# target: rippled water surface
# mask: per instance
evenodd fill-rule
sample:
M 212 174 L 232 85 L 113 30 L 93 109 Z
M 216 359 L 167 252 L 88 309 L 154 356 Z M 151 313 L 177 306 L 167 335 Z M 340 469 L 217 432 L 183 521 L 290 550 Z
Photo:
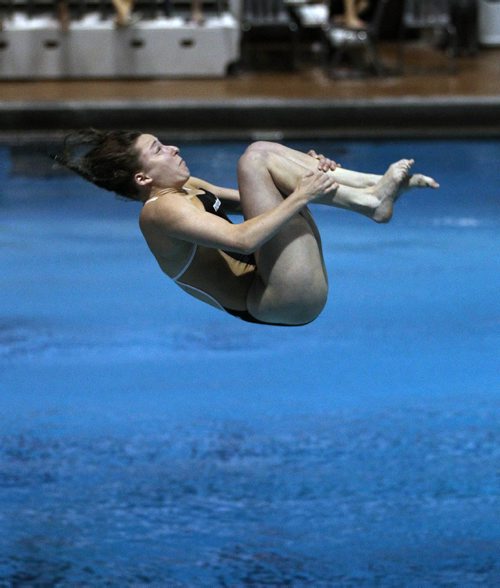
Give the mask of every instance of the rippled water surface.
M 138 233 L 136 205 L 122 202 L 68 175 L 52 171 L 45 158 L 47 145 L 0 146 L 0 586 L 225 587 L 500 586 L 498 474 L 499 450 L 498 403 L 500 193 L 498 179 L 500 144 L 494 141 L 418 142 L 326 142 L 296 145 L 303 149 L 317 147 L 347 167 L 379 172 L 399 157 L 415 157 L 418 168 L 438 178 L 442 190 L 413 192 L 400 199 L 393 223 L 381 227 L 347 212 L 315 207 L 331 281 L 330 301 L 319 320 L 298 330 L 249 325 L 189 298 L 161 274 Z M 180 145 L 193 173 L 216 183 L 235 186 L 235 164 L 245 145 L 238 143 Z

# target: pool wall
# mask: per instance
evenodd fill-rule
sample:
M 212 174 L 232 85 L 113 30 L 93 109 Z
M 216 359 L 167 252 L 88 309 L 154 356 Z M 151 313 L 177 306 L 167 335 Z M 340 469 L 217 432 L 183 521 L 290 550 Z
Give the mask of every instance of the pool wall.
M 249 139 L 264 137 L 274 139 L 312 137 L 317 138 L 425 137 L 436 138 L 459 137 L 500 137 L 500 98 L 494 97 L 434 97 L 430 98 L 410 97 L 372 99 L 324 100 L 312 99 L 237 99 L 225 102 L 206 100 L 121 100 L 100 102 L 83 100 L 42 102 L 28 101 L 14 102 L 0 101 L 0 134 L 14 136 L 21 134 L 53 135 L 70 129 L 94 126 L 101 128 L 132 128 L 166 133 L 170 136 L 186 139 L 236 138 Z

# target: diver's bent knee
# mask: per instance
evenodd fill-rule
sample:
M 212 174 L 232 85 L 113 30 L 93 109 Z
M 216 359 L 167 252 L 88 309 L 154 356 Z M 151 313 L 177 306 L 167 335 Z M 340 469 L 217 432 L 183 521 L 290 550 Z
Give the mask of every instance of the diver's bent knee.
M 258 169 L 262 169 L 266 168 L 269 159 L 268 155 L 265 151 L 255 150 L 251 150 L 249 147 L 240 158 L 238 162 L 238 173 L 247 172 L 250 170 Z
M 246 152 L 252 152 L 267 153 L 275 151 L 277 144 L 267 141 L 260 140 L 252 143 L 247 147 Z

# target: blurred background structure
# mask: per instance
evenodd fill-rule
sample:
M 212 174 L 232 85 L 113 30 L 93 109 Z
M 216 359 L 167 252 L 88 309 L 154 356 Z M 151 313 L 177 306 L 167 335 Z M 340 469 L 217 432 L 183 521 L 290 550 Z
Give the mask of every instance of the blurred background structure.
M 261 131 L 275 136 L 385 133 L 422 132 L 440 135 L 475 132 L 496 134 L 498 130 L 498 92 L 500 85 L 500 0 L 373 0 L 369 1 L 249 0 L 0 0 L 0 130 L 5 133 L 24 131 L 54 132 L 84 125 L 160 128 L 174 135 L 252 136 Z

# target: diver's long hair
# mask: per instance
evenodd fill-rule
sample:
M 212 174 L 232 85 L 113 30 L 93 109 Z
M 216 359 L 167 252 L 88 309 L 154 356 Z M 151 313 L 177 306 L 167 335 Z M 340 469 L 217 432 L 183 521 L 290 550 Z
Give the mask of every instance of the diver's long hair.
M 62 152 L 52 157 L 59 164 L 75 172 L 85 179 L 100 187 L 132 200 L 139 200 L 139 193 L 134 180 L 134 175 L 140 168 L 139 156 L 134 144 L 141 133 L 132 131 L 102 131 L 94 129 L 89 129 L 81 131 L 73 132 L 66 136 Z

